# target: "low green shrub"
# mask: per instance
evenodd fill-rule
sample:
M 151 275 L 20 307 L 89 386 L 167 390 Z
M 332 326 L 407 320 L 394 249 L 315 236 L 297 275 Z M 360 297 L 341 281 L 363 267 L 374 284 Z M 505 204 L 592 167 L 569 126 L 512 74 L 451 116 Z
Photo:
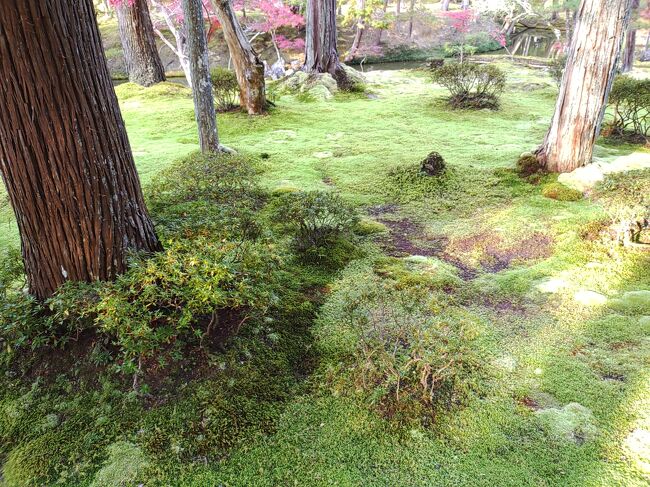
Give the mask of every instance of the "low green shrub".
M 450 92 L 449 103 L 452 108 L 465 109 L 499 109 L 499 98 L 505 89 L 506 77 L 504 72 L 496 66 L 470 63 L 447 63 L 431 71 L 432 78 L 434 82 L 443 86 Z
M 598 185 L 593 193 L 593 197 L 602 204 L 610 218 L 616 235 L 616 239 L 620 244 L 639 243 L 643 231 L 650 227 L 650 169 L 645 169 L 607 175 L 603 182 Z
M 101 331 L 112 336 L 125 355 L 125 367 L 132 367 L 139 358 L 154 355 L 161 350 L 198 340 L 206 335 L 225 332 L 222 327 L 229 324 L 220 321 L 220 312 L 227 310 L 241 315 L 241 322 L 247 316 L 263 312 L 269 305 L 272 295 L 273 274 L 279 258 L 264 244 L 213 241 L 205 236 L 188 240 L 167 241 L 165 250 L 149 258 L 134 258 L 128 271 L 112 283 L 107 283 L 98 290 L 98 299 L 92 310 L 95 315 L 95 323 Z
M 239 105 L 239 87 L 237 78 L 235 72 L 223 67 L 218 67 L 211 70 L 211 77 L 216 109 L 221 112 L 236 109 Z
M 399 280 L 378 276 L 369 268 L 359 270 L 354 268 L 335 284 L 321 311 L 316 330 L 319 345 L 325 358 L 326 376 L 336 394 L 356 393 L 372 408 L 400 423 L 415 421 L 430 422 L 440 410 L 462 403 L 474 386 L 482 365 L 478 327 L 470 320 L 448 313 L 443 313 L 440 304 L 428 287 L 422 284 L 421 278 L 410 281 L 402 276 Z
M 603 132 L 605 136 L 618 137 L 643 143 L 647 142 L 650 131 L 650 79 L 636 79 L 626 75 L 622 75 L 615 78 L 608 100 L 608 107 L 612 118 L 606 122 Z
M 351 237 L 358 222 L 356 211 L 337 194 L 332 192 L 318 191 L 309 192 L 293 192 L 281 194 L 274 208 L 274 217 L 292 237 L 294 250 L 308 260 L 327 260 L 331 255 L 332 250 Z
M 553 183 L 549 183 L 543 186 L 542 191 L 542 195 L 547 198 L 554 199 L 560 201 L 577 201 L 583 198 L 581 192 L 557 182 Z

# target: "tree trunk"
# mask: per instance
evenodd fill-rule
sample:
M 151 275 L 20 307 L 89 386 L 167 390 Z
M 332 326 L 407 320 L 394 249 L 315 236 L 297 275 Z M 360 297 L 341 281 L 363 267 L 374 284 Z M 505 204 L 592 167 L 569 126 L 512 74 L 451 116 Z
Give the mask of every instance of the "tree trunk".
M 192 89 L 195 111 L 195 116 L 198 127 L 200 148 L 203 153 L 220 151 L 216 119 L 216 111 L 215 111 L 209 67 L 208 53 L 203 16 L 203 8 L 201 0 L 182 0 L 184 20 L 187 31 L 189 59 L 189 64 L 192 82 Z
M 158 53 L 154 37 L 154 33 L 147 2 L 146 0 L 123 0 L 116 8 L 121 42 L 123 47 L 129 80 L 134 83 L 147 87 L 166 80 L 163 66 Z
M 462 0 L 461 6 L 462 10 L 468 10 L 470 5 L 470 1 L 468 0 Z
M 538 150 L 538 157 L 542 165 L 551 172 L 569 172 L 591 162 L 594 144 L 599 132 L 607 100 L 615 74 L 623 36 L 629 23 L 632 0 L 583 0 L 580 5 L 571 45 L 551 126 L 542 145 Z
M 636 45 L 636 29 L 633 22 L 630 22 L 626 35 L 625 43 L 625 47 L 623 51 L 623 58 L 621 66 L 621 72 L 630 72 L 633 68 Z M 632 7 L 636 12 L 640 5 L 640 0 L 633 0 Z
M 0 2 L 0 72 L 4 82 L 0 97 L 0 168 L 16 218 L 22 242 L 22 250 L 30 293 L 40 299 L 48 298 L 66 280 L 81 281 L 110 280 L 126 269 L 126 255 L 129 250 L 158 251 L 161 247 L 146 209 L 126 132 L 108 70 L 91 0 L 15 0 Z
M 376 43 L 376 46 L 380 46 L 381 42 L 382 34 L 384 29 L 379 27 L 378 31 Z M 384 0 L 383 5 L 383 16 L 382 20 L 384 20 L 386 16 L 387 9 L 389 2 L 389 0 Z
M 415 9 L 416 0 L 411 0 L 409 12 L 409 16 L 408 35 L 408 39 L 412 39 L 413 30 L 413 26 Z
M 341 89 L 348 89 L 351 85 L 340 61 L 336 43 L 337 38 L 336 15 L 336 0 L 307 0 L 305 62 L 303 68 L 306 72 L 317 73 L 330 73 Z
M 251 115 L 263 114 L 266 108 L 264 66 L 250 44 L 241 27 L 229 0 L 211 0 L 214 8 L 216 17 L 221 25 L 226 42 L 233 62 L 240 89 L 240 104 Z
M 643 52 L 641 54 L 639 60 L 643 62 L 646 62 L 650 60 L 650 34 L 649 32 L 646 38 L 646 41 Z
M 450 1 L 452 0 L 443 0 L 440 5 L 442 11 L 449 11 Z

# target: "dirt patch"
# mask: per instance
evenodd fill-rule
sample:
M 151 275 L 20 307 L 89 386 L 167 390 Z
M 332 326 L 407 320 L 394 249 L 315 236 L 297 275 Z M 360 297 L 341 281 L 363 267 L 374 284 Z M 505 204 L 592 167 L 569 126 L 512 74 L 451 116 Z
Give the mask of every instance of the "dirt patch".
M 328 176 L 323 178 L 322 177 L 322 182 L 328 186 L 335 186 L 335 184 L 332 178 Z
M 452 243 L 448 249 L 452 254 L 461 256 L 461 260 L 474 260 L 484 272 L 496 273 L 506 269 L 515 263 L 547 258 L 552 255 L 553 240 L 551 236 L 540 232 L 536 232 L 512 245 L 506 244 L 500 236 L 494 233 L 483 232 Z
M 496 273 L 508 268 L 515 263 L 551 257 L 553 240 L 549 235 L 539 232 L 534 233 L 513 245 L 506 244 L 500 236 L 494 233 L 483 232 L 452 242 L 448 237 L 440 235 L 427 235 L 421 225 L 407 218 L 397 219 L 382 218 L 385 214 L 394 213 L 399 209 L 396 205 L 382 205 L 369 209 L 369 214 L 375 217 L 389 229 L 388 235 L 383 239 L 382 244 L 387 254 L 396 257 L 403 257 L 411 255 L 418 255 L 428 257 L 435 257 L 454 266 L 463 280 L 470 280 L 476 278 L 480 272 Z M 511 309 L 511 303 L 502 303 L 505 312 Z
M 378 205 L 367 208 L 367 213 L 371 216 L 377 217 L 383 215 L 395 213 L 399 210 L 399 206 L 396 204 L 386 204 L 382 205 Z
M 518 401 L 520 405 L 521 405 L 533 411 L 537 411 L 541 409 L 543 408 L 538 404 L 538 402 L 531 398 L 527 396 L 522 398 Z

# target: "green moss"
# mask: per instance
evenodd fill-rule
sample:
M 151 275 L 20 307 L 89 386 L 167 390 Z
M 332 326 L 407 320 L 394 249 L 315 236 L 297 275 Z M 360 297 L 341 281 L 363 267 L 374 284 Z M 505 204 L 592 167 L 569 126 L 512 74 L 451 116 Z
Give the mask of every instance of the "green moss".
M 357 224 L 354 230 L 358 235 L 370 235 L 387 232 L 387 227 L 382 223 L 374 220 L 366 219 L 361 219 Z
M 542 193 L 544 197 L 560 201 L 577 201 L 582 199 L 582 193 L 574 189 L 568 187 L 560 183 L 556 182 L 547 184 L 542 187 Z
M 143 474 L 148 465 L 145 457 L 140 448 L 133 444 L 125 441 L 119 441 L 108 446 L 108 459 L 94 477 L 89 487 L 122 487 L 128 485 L 133 485 L 140 481 L 144 480 Z

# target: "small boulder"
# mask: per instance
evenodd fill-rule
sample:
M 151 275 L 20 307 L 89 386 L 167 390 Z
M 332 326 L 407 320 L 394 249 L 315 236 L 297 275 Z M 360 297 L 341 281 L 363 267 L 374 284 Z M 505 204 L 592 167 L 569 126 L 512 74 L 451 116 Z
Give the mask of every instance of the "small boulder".
M 429 176 L 437 176 L 443 173 L 445 169 L 446 165 L 443 157 L 437 152 L 433 150 L 421 163 L 421 172 Z

